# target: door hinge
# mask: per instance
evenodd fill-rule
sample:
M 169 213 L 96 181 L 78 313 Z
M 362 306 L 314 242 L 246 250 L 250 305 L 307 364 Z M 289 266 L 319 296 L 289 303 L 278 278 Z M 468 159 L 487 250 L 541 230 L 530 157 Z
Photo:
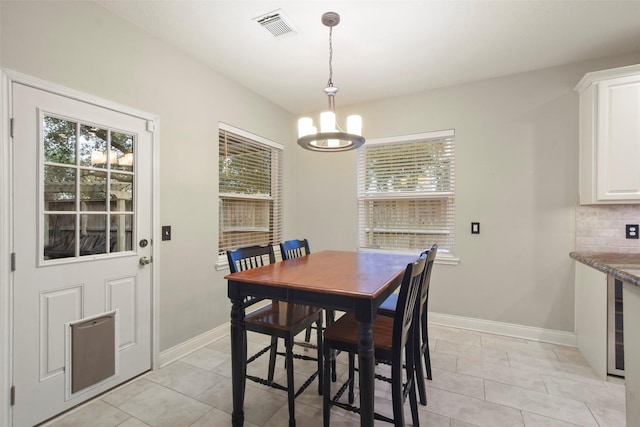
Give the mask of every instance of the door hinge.
M 10 406 L 14 406 L 15 404 L 15 386 L 12 386 L 10 390 Z
M 10 260 L 10 271 L 13 272 L 16 270 L 16 255 L 15 253 L 11 253 Z
M 14 118 L 10 118 L 10 135 L 13 139 L 14 135 Z

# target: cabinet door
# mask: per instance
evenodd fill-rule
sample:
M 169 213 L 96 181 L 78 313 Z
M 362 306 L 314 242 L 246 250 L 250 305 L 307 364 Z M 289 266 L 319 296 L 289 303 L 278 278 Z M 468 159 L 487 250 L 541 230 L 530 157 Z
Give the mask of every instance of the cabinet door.
M 602 201 L 640 200 L 640 142 L 640 75 L 635 75 L 605 80 L 598 83 L 597 155 L 597 200 Z
M 576 261 L 575 266 L 575 325 L 577 345 L 583 356 L 598 375 L 604 379 L 607 375 L 607 274 Z

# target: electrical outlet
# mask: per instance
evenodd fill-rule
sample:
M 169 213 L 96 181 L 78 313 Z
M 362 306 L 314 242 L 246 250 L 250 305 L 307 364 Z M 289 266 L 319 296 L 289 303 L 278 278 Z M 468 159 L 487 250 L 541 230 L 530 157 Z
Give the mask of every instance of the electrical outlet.
M 639 237 L 639 225 L 637 224 L 626 224 L 626 238 L 629 239 L 638 239 Z

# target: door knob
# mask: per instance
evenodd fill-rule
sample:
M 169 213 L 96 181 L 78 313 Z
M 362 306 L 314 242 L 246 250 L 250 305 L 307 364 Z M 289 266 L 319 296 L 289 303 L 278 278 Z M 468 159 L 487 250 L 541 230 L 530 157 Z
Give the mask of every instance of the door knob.
M 143 265 L 147 265 L 151 263 L 151 259 L 147 257 L 141 257 L 139 260 L 140 265 L 145 266 Z

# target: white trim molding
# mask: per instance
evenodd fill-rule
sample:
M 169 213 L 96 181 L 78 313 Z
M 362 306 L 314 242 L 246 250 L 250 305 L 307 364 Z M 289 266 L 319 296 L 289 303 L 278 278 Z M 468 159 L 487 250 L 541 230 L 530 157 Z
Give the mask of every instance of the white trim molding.
M 162 352 L 159 357 L 160 367 L 163 367 L 207 345 L 212 342 L 224 337 L 230 333 L 230 323 L 228 322 L 175 346 Z
M 513 324 L 480 319 L 470 318 L 445 314 L 435 313 L 428 313 L 428 322 L 435 325 L 446 326 L 517 338 L 521 338 L 529 340 L 575 347 L 577 347 L 576 333 Z

